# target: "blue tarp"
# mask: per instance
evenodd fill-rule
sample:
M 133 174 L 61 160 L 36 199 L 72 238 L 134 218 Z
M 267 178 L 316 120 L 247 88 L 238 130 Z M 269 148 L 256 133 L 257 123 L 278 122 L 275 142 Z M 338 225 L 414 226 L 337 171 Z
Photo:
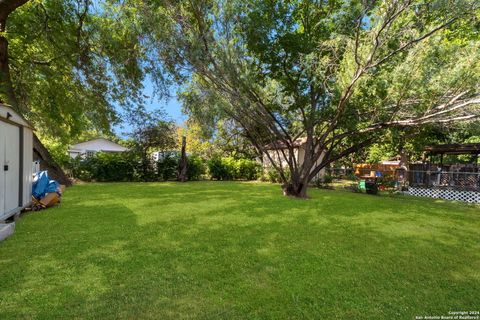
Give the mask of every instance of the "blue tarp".
M 47 171 L 40 171 L 35 174 L 34 183 L 33 181 L 32 188 L 32 195 L 37 199 L 42 199 L 45 195 L 47 193 L 54 192 L 58 192 L 60 186 L 58 182 L 54 180 L 49 179 Z

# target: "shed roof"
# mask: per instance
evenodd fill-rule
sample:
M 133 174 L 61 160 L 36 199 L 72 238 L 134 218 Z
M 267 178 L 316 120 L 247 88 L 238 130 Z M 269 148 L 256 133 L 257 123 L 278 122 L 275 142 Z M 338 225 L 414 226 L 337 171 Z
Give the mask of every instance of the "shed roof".
M 450 154 L 454 155 L 465 154 L 480 154 L 480 143 L 469 143 L 465 144 L 452 144 L 434 145 L 425 147 L 424 151 L 429 152 L 433 154 Z
M 34 129 L 32 124 L 27 120 L 20 114 L 13 109 L 13 107 L 7 104 L 0 103 L 0 120 L 1 120 L 19 125 L 32 129 Z

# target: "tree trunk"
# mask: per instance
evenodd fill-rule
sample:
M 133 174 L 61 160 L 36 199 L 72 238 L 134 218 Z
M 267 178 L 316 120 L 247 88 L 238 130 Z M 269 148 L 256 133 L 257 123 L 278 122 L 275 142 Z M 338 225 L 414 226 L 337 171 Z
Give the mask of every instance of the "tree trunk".
M 8 45 L 8 41 L 5 35 L 8 15 L 30 0 L 0 0 L 0 102 L 8 103 L 12 105 L 15 109 L 18 109 L 18 104 L 14 93 L 13 86 L 11 79 L 10 71 L 9 66 Z
M 11 79 L 10 71 L 9 67 L 8 46 L 8 42 L 4 35 L 6 24 L 6 20 L 0 20 L 0 102 L 8 103 L 12 105 L 16 110 L 18 105 L 15 96 Z
M 289 183 L 287 184 L 283 184 L 282 187 L 284 196 L 288 196 L 297 198 L 301 198 L 305 199 L 308 198 L 307 193 L 307 188 L 308 184 L 299 183 L 301 184 L 293 183 Z
M 284 196 L 288 196 L 297 198 L 301 198 L 305 199 L 308 198 L 307 193 L 308 183 L 308 179 L 299 177 L 297 178 L 292 177 L 289 182 L 283 184 L 282 187 L 283 192 Z
M 182 142 L 181 157 L 179 161 L 178 176 L 178 181 L 185 182 L 187 179 L 187 166 L 186 147 L 186 137 L 182 135 Z
M 399 166 L 407 168 L 408 164 L 408 156 L 406 150 L 402 147 L 400 150 L 400 161 Z
M 8 44 L 8 40 L 3 35 L 6 29 L 6 18 L 8 17 L 2 15 L 0 18 L 0 102 L 9 103 L 17 113 L 22 114 L 17 100 L 15 95 L 9 67 Z M 41 160 L 40 163 L 42 170 L 48 170 L 50 177 L 65 185 L 70 186 L 71 182 L 62 169 L 55 163 L 47 149 L 46 149 L 34 132 L 33 137 L 33 153 L 36 160 Z M 18 3 L 24 3 L 27 1 L 18 1 Z M 2 10 L 3 6 L 0 6 L 0 10 Z

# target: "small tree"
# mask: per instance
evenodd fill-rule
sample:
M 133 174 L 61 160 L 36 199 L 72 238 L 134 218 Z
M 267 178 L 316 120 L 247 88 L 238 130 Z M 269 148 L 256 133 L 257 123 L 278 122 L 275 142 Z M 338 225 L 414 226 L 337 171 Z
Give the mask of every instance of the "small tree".
M 141 169 L 144 179 L 150 180 L 154 178 L 150 177 L 156 169 L 154 166 L 150 153 L 154 151 L 160 152 L 165 155 L 166 151 L 170 151 L 176 147 L 176 129 L 175 125 L 172 121 L 158 120 L 143 121 L 141 126 L 136 129 L 132 134 L 133 145 L 136 152 L 140 155 Z

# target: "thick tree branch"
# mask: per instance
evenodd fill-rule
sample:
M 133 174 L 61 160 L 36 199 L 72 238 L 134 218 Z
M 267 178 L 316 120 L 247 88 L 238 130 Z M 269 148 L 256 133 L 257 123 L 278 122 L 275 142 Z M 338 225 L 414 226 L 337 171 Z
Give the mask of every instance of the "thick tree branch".
M 10 13 L 12 13 L 14 10 L 28 2 L 30 0 L 0 0 L 0 21 L 6 21 L 6 20 Z

